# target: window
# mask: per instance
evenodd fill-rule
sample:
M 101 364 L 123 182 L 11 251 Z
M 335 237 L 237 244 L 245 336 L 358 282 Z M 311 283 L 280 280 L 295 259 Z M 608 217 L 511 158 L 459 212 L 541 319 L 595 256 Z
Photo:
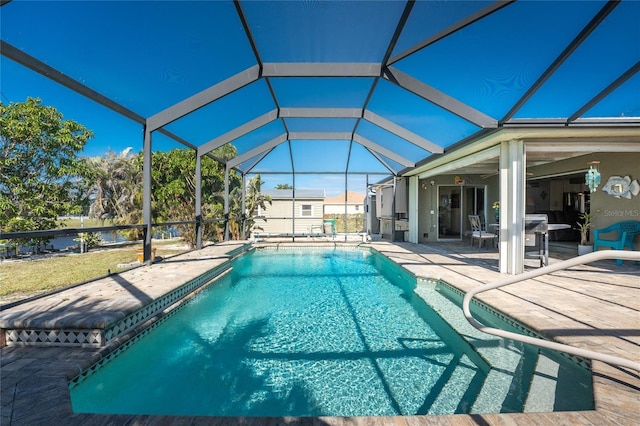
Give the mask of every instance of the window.
M 358 211 L 360 210 L 360 205 L 355 205 L 355 210 Z
M 301 216 L 306 217 L 311 217 L 312 215 L 312 205 L 307 204 L 303 204 L 302 206 L 301 204 Z

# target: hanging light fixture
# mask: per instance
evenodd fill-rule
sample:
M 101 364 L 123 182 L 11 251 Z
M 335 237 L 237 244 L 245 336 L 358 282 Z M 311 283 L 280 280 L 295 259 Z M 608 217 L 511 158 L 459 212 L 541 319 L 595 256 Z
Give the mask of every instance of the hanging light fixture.
M 598 169 L 599 161 L 593 161 L 588 163 L 589 169 L 585 175 L 585 182 L 588 187 L 593 194 L 596 190 L 601 181 L 601 175 Z

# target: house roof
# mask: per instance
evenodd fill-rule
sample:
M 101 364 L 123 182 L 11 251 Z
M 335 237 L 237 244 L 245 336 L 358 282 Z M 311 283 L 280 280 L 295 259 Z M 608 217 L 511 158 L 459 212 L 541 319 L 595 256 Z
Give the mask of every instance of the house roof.
M 350 190 L 346 192 L 347 197 L 346 202 L 348 204 L 359 204 L 357 205 L 363 204 L 366 195 Z M 324 200 L 324 204 L 345 204 L 345 195 L 344 193 L 334 197 L 326 197 Z
M 293 199 L 293 190 L 289 189 L 273 189 L 271 190 L 262 190 L 261 194 L 270 196 L 273 200 L 282 199 Z M 296 189 L 295 192 L 295 198 L 299 200 L 300 199 L 324 199 L 324 190 L 314 190 Z

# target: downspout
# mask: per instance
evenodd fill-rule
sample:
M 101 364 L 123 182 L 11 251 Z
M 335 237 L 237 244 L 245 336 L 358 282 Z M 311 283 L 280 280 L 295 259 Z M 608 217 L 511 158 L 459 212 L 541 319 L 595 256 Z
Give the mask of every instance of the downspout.
M 419 211 L 420 213 L 419 204 L 419 180 L 417 176 L 411 176 L 409 179 L 409 193 L 408 204 L 409 212 L 408 216 L 409 228 L 409 236 L 408 241 L 417 244 L 419 240 L 419 222 L 420 218 Z
M 368 172 L 365 176 L 365 198 L 364 213 L 363 226 L 363 230 L 366 235 L 369 235 L 369 216 L 370 208 L 369 185 Z
M 395 228 L 396 222 L 395 224 L 396 210 L 396 189 L 397 177 L 394 173 L 393 179 L 392 196 L 392 208 L 391 231 L 391 242 L 395 242 Z

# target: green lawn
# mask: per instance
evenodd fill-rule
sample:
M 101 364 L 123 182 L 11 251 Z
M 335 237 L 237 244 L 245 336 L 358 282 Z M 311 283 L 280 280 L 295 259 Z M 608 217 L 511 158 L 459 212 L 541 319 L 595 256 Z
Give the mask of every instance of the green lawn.
M 82 224 L 80 218 L 66 219 L 65 218 L 64 222 L 66 226 L 61 228 L 72 228 L 91 227 L 110 226 L 110 224 L 105 222 L 105 223 L 100 222 L 100 221 L 95 219 L 91 219 L 87 217 L 83 217 Z
M 18 300 L 34 295 L 54 290 L 102 276 L 107 275 L 109 270 L 113 273 L 120 270 L 117 265 L 135 262 L 137 258 L 134 245 L 124 248 L 92 251 L 82 254 L 70 254 L 38 260 L 26 260 L 15 262 L 5 261 L 0 264 L 0 304 L 12 300 Z M 182 251 L 170 248 L 163 250 L 162 244 L 154 245 L 157 249 L 156 256 L 168 256 Z

